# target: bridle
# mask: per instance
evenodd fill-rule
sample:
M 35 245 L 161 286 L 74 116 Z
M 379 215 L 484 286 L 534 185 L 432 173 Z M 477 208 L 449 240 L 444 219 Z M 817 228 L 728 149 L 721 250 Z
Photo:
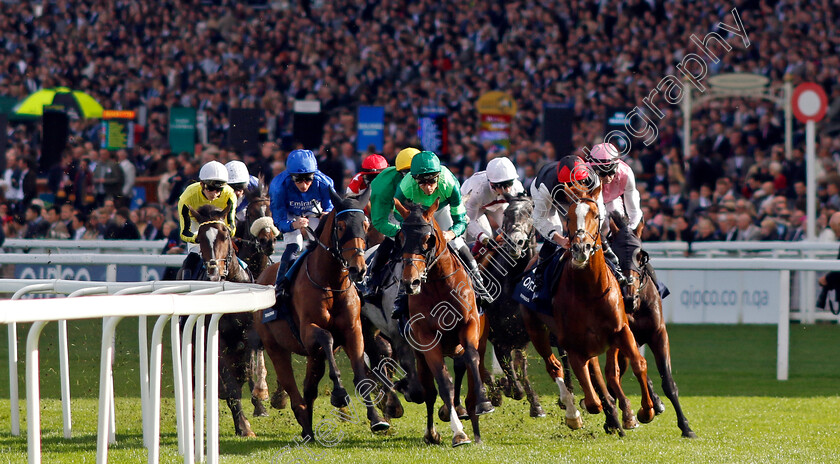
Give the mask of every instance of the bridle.
M 346 237 L 347 231 L 339 240 L 337 226 L 337 219 L 339 215 L 352 212 L 364 214 L 363 209 L 352 208 L 339 211 L 335 213 L 332 223 L 332 227 L 330 240 L 331 244 L 328 246 L 322 242 L 318 236 L 311 229 L 307 229 L 314 240 L 318 245 L 328 252 L 329 255 L 340 263 L 342 269 L 342 273 L 348 272 L 349 262 L 343 256 L 344 251 L 355 251 L 353 257 L 360 256 L 364 256 L 364 249 L 357 247 L 340 247 L 349 241 L 361 237 Z
M 572 239 L 573 240 L 576 238 L 582 240 L 589 236 L 593 243 L 598 243 L 601 236 L 601 219 L 598 215 L 598 226 L 594 235 L 583 229 L 577 229 Z M 584 202 L 591 203 L 594 207 L 597 215 L 598 208 L 598 204 L 594 199 L 588 198 L 578 198 L 579 201 Z M 600 245 L 594 245 L 587 253 L 587 260 L 592 255 L 603 247 Z M 572 230 L 569 226 L 569 219 L 567 216 L 567 230 Z
M 227 255 L 223 261 L 225 265 L 223 271 L 219 273 L 222 279 L 226 278 L 232 265 L 233 257 L 233 246 L 230 237 L 228 237 Z M 226 228 L 230 233 L 230 230 L 226 222 L 222 220 L 212 220 L 203 222 L 198 225 L 199 231 L 203 225 L 220 224 Z M 208 272 L 212 269 L 216 269 L 220 261 L 219 259 L 212 259 L 204 262 Z
M 417 254 L 421 254 L 424 258 L 404 257 L 402 259 L 404 265 L 409 265 L 417 270 L 420 277 L 421 284 L 426 283 L 428 279 L 428 272 L 440 259 L 446 251 L 445 245 L 441 252 L 435 256 L 439 240 L 436 240 L 435 247 L 431 248 L 422 253 L 414 253 Z M 434 234 L 434 228 L 431 223 L 423 222 L 403 222 L 403 229 L 406 226 L 425 227 L 429 227 Z M 425 268 L 421 271 L 415 263 L 416 262 L 422 262 L 425 264 Z M 457 267 L 454 272 L 442 278 L 444 279 L 457 272 Z
M 497 230 L 497 234 L 502 236 L 502 243 L 499 245 L 504 249 L 508 249 L 514 252 L 515 256 L 514 259 L 522 258 L 526 253 L 535 234 L 535 229 L 532 223 L 528 222 L 518 222 L 514 219 L 514 223 L 509 225 L 508 230 L 505 230 L 504 225 Z M 509 238 L 516 232 L 522 233 L 525 237 L 525 241 L 521 248 Z M 526 233 L 525 228 L 530 225 L 530 230 Z M 488 243 L 496 244 L 496 240 L 492 240 Z

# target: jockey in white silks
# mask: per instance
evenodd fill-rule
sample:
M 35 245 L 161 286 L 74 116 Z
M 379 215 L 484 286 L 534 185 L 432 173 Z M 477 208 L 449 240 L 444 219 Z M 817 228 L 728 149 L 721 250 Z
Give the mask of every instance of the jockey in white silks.
M 519 179 L 513 163 L 507 157 L 501 157 L 490 160 L 485 171 L 479 171 L 465 181 L 461 188 L 461 192 L 464 202 L 469 223 L 467 227 L 467 240 L 482 244 L 486 244 L 495 237 L 494 229 L 502 225 L 505 210 L 509 204 L 504 195 L 508 194 L 514 196 L 525 191 Z

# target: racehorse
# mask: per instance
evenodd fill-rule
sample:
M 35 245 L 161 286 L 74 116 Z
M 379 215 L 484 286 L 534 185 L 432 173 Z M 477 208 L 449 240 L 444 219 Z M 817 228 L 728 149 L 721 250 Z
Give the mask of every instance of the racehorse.
M 247 371 L 250 359 L 250 350 L 246 349 L 247 343 L 247 334 L 251 329 L 251 313 L 235 313 L 222 316 L 219 323 L 219 379 L 220 383 L 219 398 L 225 399 L 231 411 L 236 434 L 245 437 L 255 436 L 242 410 L 241 401 L 242 386 L 247 379 Z M 222 210 L 212 205 L 205 205 L 196 210 L 189 208 L 199 225 L 195 238 L 200 250 L 200 255 L 203 262 L 203 269 L 197 280 L 224 281 L 249 283 L 253 281 L 251 274 L 241 266 L 233 245 L 230 232 L 225 222 L 230 206 Z M 178 271 L 177 279 L 182 280 L 182 271 Z
M 435 429 L 433 411 L 436 398 L 435 380 L 440 391 L 440 395 L 451 416 L 450 425 L 453 431 L 452 447 L 471 443 L 454 409 L 453 384 L 445 369 L 444 356 L 465 356 L 468 369 L 468 391 L 466 402 L 476 442 L 480 442 L 480 436 L 478 416 L 495 410 L 488 400 L 480 375 L 478 350 L 480 326 L 474 291 L 465 268 L 448 248 L 444 235 L 433 216 L 439 205 L 439 198 L 427 210 L 420 204 L 404 205 L 396 198 L 394 202 L 398 212 L 404 219 L 400 233 L 403 267 L 401 283 L 408 296 L 409 319 L 404 333 L 416 352 L 418 374 L 425 393 L 427 421 L 424 439 L 427 443 L 440 444 L 440 436 Z
M 596 414 L 604 410 L 606 417 L 604 428 L 607 433 L 617 432 L 621 437 L 625 434 L 618 419 L 614 399 L 610 396 L 596 357 L 616 345 L 631 361 L 631 366 L 642 388 L 642 406 L 638 413 L 638 419 L 646 424 L 654 418 L 653 402 L 649 394 L 646 362 L 639 352 L 628 322 L 619 285 L 606 263 L 602 248 L 601 221 L 597 199 L 600 192 L 600 185 L 591 191 L 575 187 L 566 187 L 566 193 L 575 200 L 567 212 L 566 228 L 570 235 L 570 256 L 561 263 L 559 283 L 553 293 L 551 316 L 531 311 L 522 305 L 523 319 L 534 346 L 546 362 L 546 370 L 559 387 L 562 401 L 566 408 L 566 425 L 575 430 L 583 425 L 572 394 L 563 383 L 563 371 L 560 363 L 550 350 L 549 334 L 539 322 L 544 323 L 556 337 L 559 344 L 567 352 L 571 365 L 584 393 L 584 404 L 588 412 Z M 619 381 L 617 351 L 611 351 L 613 355 L 606 358 L 606 377 L 614 391 Z M 592 384 L 593 377 L 604 397 L 603 403 Z
M 261 179 L 255 189 L 246 190 L 248 204 L 245 211 L 245 219 L 237 224 L 235 243 L 238 247 L 238 255 L 246 264 L 252 275 L 259 276 L 271 262 L 271 257 L 274 253 L 276 240 L 280 233 L 274 224 L 271 216 L 270 201 L 267 188 Z M 251 401 L 254 406 L 254 417 L 269 415 L 261 401 L 268 400 L 268 387 L 266 381 L 267 372 L 265 366 L 263 346 L 256 332 L 252 330 L 248 335 L 251 353 L 250 357 L 248 379 L 251 392 Z
M 504 380 L 493 386 L 497 391 L 518 401 L 527 395 L 530 406 L 530 417 L 545 417 L 544 412 L 527 376 L 527 346 L 530 340 L 523 324 L 518 305 L 512 297 L 515 288 L 535 254 L 536 244 L 535 231 L 532 219 L 533 201 L 523 193 L 516 196 L 505 195 L 508 205 L 504 213 L 500 234 L 486 246 L 479 249 L 476 258 L 482 269 L 482 273 L 490 288 L 499 296 L 491 303 L 479 302 L 484 308 L 486 325 L 489 329 L 489 340 L 493 345 L 495 355 L 505 375 Z M 456 361 L 454 365 L 456 410 L 460 416 L 467 411 L 461 411 L 458 404 L 461 382 L 466 369 L 463 363 Z M 438 412 L 442 420 L 448 420 L 448 415 L 442 407 Z M 491 391 L 490 396 L 495 407 L 501 403 L 501 398 L 496 399 Z M 489 372 L 484 371 L 485 383 L 492 377 Z
M 302 438 L 314 439 L 312 424 L 314 400 L 317 396 L 318 384 L 325 372 L 324 361 L 328 361 L 330 378 L 333 382 L 331 404 L 338 409 L 350 405 L 350 398 L 342 384 L 334 353 L 334 347 L 342 346 L 352 365 L 356 392 L 362 396 L 373 432 L 386 430 L 391 426 L 380 417 L 369 397 L 370 381 L 367 377 L 363 354 L 364 347 L 360 319 L 360 300 L 354 284 L 362 281 L 366 271 L 364 256 L 364 237 L 369 224 L 361 208 L 368 200 L 341 199 L 335 192 L 331 192 L 334 209 L 321 220 L 307 251 L 293 280 L 288 311 L 281 307 L 282 300 L 270 309 L 286 315 L 269 322 L 262 322 L 264 310 L 254 313 L 254 324 L 275 368 L 281 386 L 289 395 L 293 412 L 302 428 Z M 294 379 L 291 358 L 292 353 L 308 357 L 302 398 Z M 279 263 L 270 265 L 256 281 L 264 285 L 276 285 Z
M 682 436 L 695 439 L 696 435 L 691 429 L 680 405 L 677 386 L 673 378 L 671 368 L 669 339 L 662 310 L 661 298 L 654 278 L 648 265 L 649 256 L 642 248 L 641 236 L 642 228 L 638 228 L 635 232 L 627 226 L 626 218 L 621 213 L 613 213 L 611 217 L 613 221 L 611 243 L 619 258 L 621 268 L 630 280 L 629 289 L 631 296 L 631 306 L 626 308 L 628 323 L 639 346 L 647 344 L 653 353 L 662 382 L 661 387 L 674 407 L 677 418 L 677 424 L 682 432 Z M 622 391 L 618 390 L 610 393 L 616 394 L 625 424 L 632 414 L 628 400 Z M 652 379 L 648 379 L 647 388 L 655 404 L 657 415 L 664 411 L 664 404 L 654 391 Z M 626 358 L 622 356 L 619 360 L 620 374 L 626 369 Z

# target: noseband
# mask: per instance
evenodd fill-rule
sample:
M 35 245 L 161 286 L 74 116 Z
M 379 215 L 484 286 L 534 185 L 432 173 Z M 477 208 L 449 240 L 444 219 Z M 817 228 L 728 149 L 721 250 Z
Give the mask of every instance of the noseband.
M 343 252 L 348 251 L 355 251 L 353 257 L 361 255 L 364 256 L 364 249 L 357 247 L 351 247 L 339 248 L 345 243 L 353 239 L 362 237 L 342 237 L 340 242 L 337 230 L 337 219 L 340 214 L 353 212 L 360 213 L 364 215 L 364 211 L 360 209 L 346 209 L 335 213 L 332 226 L 331 237 L 331 246 L 325 245 L 310 228 L 311 235 L 314 237 L 315 242 L 331 255 L 335 259 L 341 264 L 342 272 L 346 272 L 349 267 L 349 262 L 343 256 Z
M 227 255 L 223 261 L 225 264 L 223 272 L 220 272 L 220 278 L 226 278 L 232 265 L 232 254 L 233 248 L 229 238 L 228 240 L 228 248 Z M 202 226 L 214 224 L 220 224 L 230 231 L 225 221 L 221 220 L 211 220 L 199 224 L 199 230 Z M 212 259 L 204 262 L 208 272 L 213 268 L 217 268 L 220 260 L 218 259 Z

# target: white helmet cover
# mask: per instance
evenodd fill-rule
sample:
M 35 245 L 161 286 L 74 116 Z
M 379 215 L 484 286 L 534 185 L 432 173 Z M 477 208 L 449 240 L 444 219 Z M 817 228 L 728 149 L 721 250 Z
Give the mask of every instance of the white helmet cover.
M 241 184 L 248 183 L 251 178 L 246 165 L 241 161 L 237 160 L 229 161 L 225 166 L 228 174 L 228 184 Z
M 199 173 L 199 179 L 202 181 L 215 181 L 228 182 L 228 169 L 218 161 L 211 161 L 203 165 Z
M 513 180 L 519 177 L 512 162 L 506 157 L 499 157 L 489 161 L 486 170 L 488 181 L 492 183 L 498 183 Z

